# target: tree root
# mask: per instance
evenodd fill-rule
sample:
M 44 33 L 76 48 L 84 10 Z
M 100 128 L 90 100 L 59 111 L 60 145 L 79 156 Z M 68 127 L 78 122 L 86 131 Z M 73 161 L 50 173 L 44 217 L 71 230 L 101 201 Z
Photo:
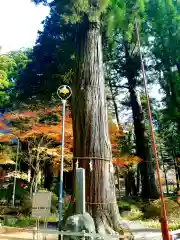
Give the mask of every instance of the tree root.
M 102 209 L 96 210 L 96 216 L 93 216 L 95 224 L 96 230 L 96 232 L 102 235 L 110 235 L 123 234 L 123 229 L 121 225 L 121 219 L 119 214 L 119 210 L 116 214 L 112 213 L 116 210 L 116 207 L 114 206 L 110 206 L 113 207 L 112 211 L 109 210 L 111 209 Z M 111 203 L 110 205 L 112 205 Z M 117 208 L 118 210 L 118 207 Z

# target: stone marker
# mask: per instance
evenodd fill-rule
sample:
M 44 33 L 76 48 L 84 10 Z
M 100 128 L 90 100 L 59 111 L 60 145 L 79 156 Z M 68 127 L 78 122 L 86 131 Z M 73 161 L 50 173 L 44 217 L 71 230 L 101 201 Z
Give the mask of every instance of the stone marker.
M 76 171 L 76 212 L 77 214 L 81 214 L 85 213 L 85 169 L 81 168 L 77 168 Z

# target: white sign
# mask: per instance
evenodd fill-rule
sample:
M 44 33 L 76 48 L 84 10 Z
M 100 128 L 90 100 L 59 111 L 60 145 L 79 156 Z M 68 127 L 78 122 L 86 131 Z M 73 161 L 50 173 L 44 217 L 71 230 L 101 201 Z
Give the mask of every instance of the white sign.
M 51 207 L 51 192 L 37 192 L 33 194 L 32 209 L 32 217 L 35 218 L 44 218 L 44 219 L 50 216 L 51 212 L 50 213 Z

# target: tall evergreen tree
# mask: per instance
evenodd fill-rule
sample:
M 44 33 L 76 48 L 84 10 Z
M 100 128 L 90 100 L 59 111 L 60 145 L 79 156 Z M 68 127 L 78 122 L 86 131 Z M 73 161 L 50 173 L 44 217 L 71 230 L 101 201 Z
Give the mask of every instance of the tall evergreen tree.
M 75 44 L 74 40 L 75 32 L 76 31 L 75 26 L 70 23 L 66 24 L 66 20 L 62 14 L 65 10 L 65 6 L 60 6 L 57 11 L 57 6 L 53 6 L 50 12 L 50 16 L 47 17 L 44 22 L 44 30 L 38 33 L 38 37 L 34 48 L 30 56 L 31 61 L 25 70 L 21 72 L 20 78 L 17 84 L 16 89 L 19 93 L 19 98 L 21 101 L 30 102 L 34 101 L 39 100 L 46 102 L 51 101 L 52 94 L 56 92 L 59 85 L 67 83 L 71 84 L 72 80 L 74 61 L 75 63 Z
M 109 13 L 109 20 L 121 16 L 122 23 L 127 21 L 122 13 L 126 8 L 126 2 L 111 0 L 77 0 L 75 1 L 54 1 L 58 9 L 60 9 L 59 5 L 70 8 L 69 13 L 65 16 L 67 20 L 76 25 L 77 35 L 76 39 L 77 47 L 77 63 L 75 77 L 72 84 L 73 94 L 72 99 L 74 142 L 74 159 L 79 161 L 79 165 L 86 169 L 86 204 L 88 212 L 90 212 L 95 221 L 97 231 L 103 233 L 107 232 L 111 233 L 115 230 L 119 231 L 120 221 L 118 207 L 116 203 L 115 189 L 113 172 L 111 166 L 111 158 L 112 160 L 111 148 L 108 134 L 106 101 L 105 101 L 103 61 L 101 31 L 102 18 L 108 10 L 116 12 L 116 17 Z M 132 26 L 129 22 L 127 32 L 132 31 Z M 132 2 L 132 8 L 140 1 Z M 116 21 L 110 21 L 113 22 L 112 28 L 115 27 Z M 132 17 L 134 13 L 133 8 L 131 13 Z M 35 0 L 36 3 L 43 2 Z

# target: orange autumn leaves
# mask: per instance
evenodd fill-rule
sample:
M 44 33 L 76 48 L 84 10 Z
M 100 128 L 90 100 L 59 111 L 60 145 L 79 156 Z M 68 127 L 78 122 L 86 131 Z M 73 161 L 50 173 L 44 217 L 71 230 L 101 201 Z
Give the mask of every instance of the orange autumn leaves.
M 26 141 L 32 138 L 36 138 L 39 136 L 44 136 L 47 140 L 56 142 L 60 144 L 62 136 L 61 135 L 62 130 L 61 123 L 61 107 L 55 107 L 51 108 L 42 108 L 37 110 L 31 111 L 26 111 L 19 113 L 17 112 L 5 114 L 0 120 L 0 129 L 8 129 L 12 132 L 8 134 L 0 134 L 0 142 L 10 142 L 13 138 L 18 137 L 22 141 Z M 118 148 L 118 139 L 124 135 L 123 129 L 119 129 L 115 123 L 111 122 L 109 124 L 109 132 L 110 140 L 112 145 L 113 161 L 116 165 L 123 166 L 134 163 L 138 163 L 139 161 L 138 157 L 130 155 L 122 156 Z M 70 116 L 70 110 L 66 109 L 65 130 L 65 157 L 67 160 L 67 166 L 70 162 L 70 166 L 72 163 L 72 155 L 73 141 L 72 124 L 72 120 Z M 60 150 L 59 146 L 55 148 L 50 147 L 46 149 L 47 155 L 52 156 L 54 160 L 53 161 L 54 166 L 59 166 Z M 45 116 L 52 116 L 53 114 L 58 117 L 58 121 L 50 123 L 47 121 L 41 122 L 40 119 Z M 7 126 L 4 121 L 9 121 L 10 125 L 11 126 Z
M 122 127 L 120 130 L 118 127 L 115 123 L 111 122 L 109 125 L 109 129 L 110 139 L 112 147 L 113 160 L 111 161 L 116 165 L 122 167 L 136 165 L 142 160 L 137 156 L 130 154 L 124 154 L 122 155 L 120 150 L 118 148 L 118 142 L 119 138 L 124 137 L 124 133 Z
M 26 143 L 29 147 L 28 148 L 28 154 L 32 153 L 35 158 L 39 154 L 41 155 L 41 159 L 45 159 L 50 158 L 53 164 L 54 172 L 58 169 L 59 170 L 60 159 L 61 141 L 62 137 L 61 134 L 62 130 L 61 117 L 61 107 L 56 107 L 52 108 L 42 108 L 37 110 L 20 112 L 14 112 L 6 114 L 0 118 L 0 130 L 9 130 L 10 133 L 0 134 L 0 142 L 11 142 L 13 138 L 18 138 L 22 143 Z M 67 108 L 66 112 L 65 129 L 65 147 L 64 151 L 65 153 L 64 168 L 66 172 L 72 169 L 72 144 L 73 140 L 72 133 L 72 119 L 68 116 L 70 116 L 70 112 Z M 4 123 L 8 121 L 8 126 Z M 40 141 L 42 143 L 39 145 Z M 43 137 L 43 141 L 41 141 Z
M 17 112 L 5 114 L 4 116 L 0 118 L 0 129 L 8 129 L 11 133 L 4 136 L 7 140 L 11 139 L 12 135 L 14 139 L 14 137 L 18 137 L 22 141 L 29 138 L 33 136 L 41 135 L 45 135 L 47 138 L 52 139 L 59 141 L 61 138 L 61 123 L 60 121 L 54 122 L 52 124 L 47 123 L 47 121 L 43 123 L 40 122 L 40 117 L 45 116 L 52 116 L 50 115 L 55 114 L 57 115 L 60 120 L 61 118 L 60 114 L 60 110 L 57 106 L 57 108 L 47 109 L 41 109 L 37 111 L 27 111 L 19 113 Z M 65 131 L 65 135 L 67 138 L 69 143 L 70 138 L 72 142 L 72 119 L 68 116 L 69 112 L 70 111 L 66 111 Z M 1 143 L 4 140 L 2 134 L 1 135 L 0 139 Z M 9 122 L 9 126 L 7 126 L 4 122 L 5 120 Z

